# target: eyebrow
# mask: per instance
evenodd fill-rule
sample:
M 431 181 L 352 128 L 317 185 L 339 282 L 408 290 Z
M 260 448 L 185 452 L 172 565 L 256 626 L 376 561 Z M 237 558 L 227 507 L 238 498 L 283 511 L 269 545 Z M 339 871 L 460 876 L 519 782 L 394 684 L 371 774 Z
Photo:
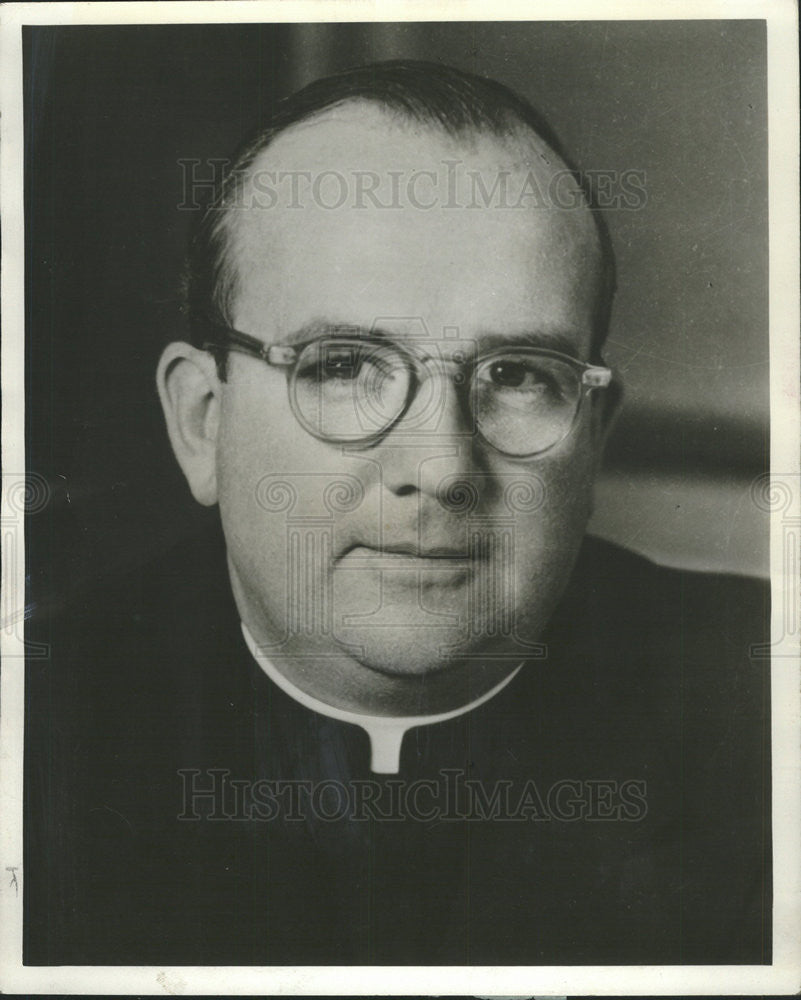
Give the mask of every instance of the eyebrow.
M 578 345 L 588 334 L 583 331 L 553 330 L 542 329 L 538 330 L 526 330 L 505 334 L 494 332 L 479 333 L 474 337 L 466 338 L 464 342 L 475 344 L 479 355 L 507 347 L 530 347 L 554 351 L 578 359 L 580 355 Z M 323 337 L 347 337 L 385 340 L 403 345 L 407 341 L 413 343 L 417 340 L 428 342 L 437 338 L 408 338 L 379 327 L 365 327 L 355 323 L 351 324 L 324 320 L 315 320 L 307 323 L 281 338 L 278 342 L 283 345 L 292 346 L 308 342 Z M 447 339 L 441 343 L 457 345 L 458 341 Z
M 572 333 L 562 330 L 527 330 L 506 334 L 492 332 L 477 335 L 474 339 L 478 345 L 481 353 L 507 347 L 530 347 L 554 351 L 578 359 L 580 354 L 579 345 L 582 339 L 586 334 L 579 332 Z

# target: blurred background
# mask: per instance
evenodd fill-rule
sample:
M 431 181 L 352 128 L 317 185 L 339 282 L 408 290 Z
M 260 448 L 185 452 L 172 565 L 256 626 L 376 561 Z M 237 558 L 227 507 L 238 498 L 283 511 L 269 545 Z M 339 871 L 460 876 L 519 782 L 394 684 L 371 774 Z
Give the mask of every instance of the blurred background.
M 154 556 L 210 515 L 193 503 L 169 451 L 154 387 L 153 369 L 163 342 L 184 335 L 177 297 L 190 212 L 182 208 L 185 161 L 205 164 L 226 158 L 275 100 L 320 75 L 367 61 L 402 57 L 432 59 L 496 78 L 525 95 L 549 120 L 572 159 L 583 171 L 639 171 L 645 193 L 633 209 L 618 206 L 605 212 L 618 258 L 619 287 L 606 359 L 626 380 L 625 404 L 611 439 L 591 530 L 667 564 L 768 576 L 768 516 L 751 500 L 751 483 L 768 468 L 766 37 L 763 21 L 619 22 L 531 22 L 31 27 L 24 29 L 26 152 L 27 449 L 29 470 L 45 478 L 52 499 L 29 519 L 28 540 L 32 599 L 49 603 L 73 588 Z

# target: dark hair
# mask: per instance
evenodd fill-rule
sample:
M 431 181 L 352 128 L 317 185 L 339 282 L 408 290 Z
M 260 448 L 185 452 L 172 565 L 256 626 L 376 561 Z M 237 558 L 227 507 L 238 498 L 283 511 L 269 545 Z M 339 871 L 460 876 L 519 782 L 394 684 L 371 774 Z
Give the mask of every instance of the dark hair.
M 208 339 L 209 321 L 229 325 L 237 275 L 229 254 L 231 212 L 226 206 L 238 204 L 236 194 L 257 156 L 284 130 L 336 105 L 349 101 L 369 101 L 416 122 L 433 126 L 454 137 L 483 132 L 507 137 L 529 128 L 561 158 L 580 187 L 593 214 L 601 246 L 602 272 L 591 346 L 591 360 L 598 363 L 608 328 L 615 287 L 615 262 L 607 227 L 594 202 L 594 194 L 565 156 L 551 127 L 527 101 L 496 81 L 439 64 L 424 61 L 396 60 L 365 65 L 317 80 L 278 103 L 274 111 L 241 146 L 229 168 L 218 183 L 204 212 L 199 216 L 192 231 L 184 281 L 184 305 L 192 340 L 198 347 Z M 225 352 L 217 356 L 221 378 L 225 375 Z

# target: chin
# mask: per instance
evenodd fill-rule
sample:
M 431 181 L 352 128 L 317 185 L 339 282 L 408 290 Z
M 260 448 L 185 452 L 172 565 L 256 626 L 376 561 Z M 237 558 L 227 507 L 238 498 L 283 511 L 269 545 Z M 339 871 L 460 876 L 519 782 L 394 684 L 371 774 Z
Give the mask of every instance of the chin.
M 478 634 L 467 634 L 464 628 L 423 627 L 418 622 L 401 625 L 337 629 L 335 639 L 342 651 L 362 665 L 386 677 L 407 678 L 443 675 L 455 668 L 485 666 L 514 668 L 532 651 L 509 636 L 500 641 L 497 637 L 487 638 L 486 632 Z
M 471 578 L 441 582 L 434 576 L 407 583 L 405 579 L 385 572 L 383 580 L 352 574 L 335 581 L 333 595 L 333 636 L 342 649 L 355 660 L 381 674 L 397 677 L 416 677 L 438 674 L 459 664 L 508 664 L 511 668 L 531 654 L 532 645 L 520 640 L 520 594 L 526 592 L 528 613 L 538 604 L 517 579 L 506 588 L 471 585 Z
M 382 674 L 396 677 L 419 676 L 437 673 L 447 668 L 453 661 L 453 647 L 464 644 L 468 631 L 466 624 L 466 593 L 459 588 L 426 593 L 423 587 L 408 585 L 395 586 L 390 573 L 383 579 L 370 579 L 365 575 L 350 575 L 342 579 L 347 585 L 338 585 L 335 577 L 333 608 L 334 639 L 358 662 Z
M 448 635 L 428 636 L 417 636 L 409 628 L 391 627 L 382 629 L 379 635 L 375 629 L 349 629 L 337 636 L 343 650 L 363 666 L 387 677 L 406 678 L 430 676 L 443 673 L 462 659 L 455 651 L 455 643 L 448 644 Z

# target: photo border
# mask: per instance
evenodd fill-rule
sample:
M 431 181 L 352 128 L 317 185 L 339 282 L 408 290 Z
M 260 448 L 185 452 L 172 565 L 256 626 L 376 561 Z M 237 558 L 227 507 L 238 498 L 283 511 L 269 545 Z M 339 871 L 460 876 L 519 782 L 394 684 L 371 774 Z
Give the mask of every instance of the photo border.
M 3 227 L 2 290 L 3 507 L 2 579 L 4 583 L 0 736 L 0 989 L 20 993 L 356 995 L 438 994 L 673 995 L 796 993 L 801 982 L 801 787 L 799 687 L 799 563 L 801 559 L 801 422 L 799 418 L 798 86 L 797 13 L 792 0 L 659 2 L 538 2 L 534 19 L 528 2 L 392 2 L 293 0 L 209 1 L 196 3 L 15 3 L 3 5 L 0 47 L 2 114 L 0 184 Z M 768 966 L 615 966 L 190 967 L 22 966 L 24 643 L 17 631 L 6 628 L 5 608 L 25 607 L 25 527 L 10 501 L 29 486 L 25 479 L 24 404 L 24 264 L 22 54 L 22 25 L 405 21 L 622 20 L 639 20 L 759 19 L 767 22 L 768 64 L 771 445 L 771 474 L 764 494 L 771 508 L 772 654 L 772 752 L 774 891 L 773 963 Z

